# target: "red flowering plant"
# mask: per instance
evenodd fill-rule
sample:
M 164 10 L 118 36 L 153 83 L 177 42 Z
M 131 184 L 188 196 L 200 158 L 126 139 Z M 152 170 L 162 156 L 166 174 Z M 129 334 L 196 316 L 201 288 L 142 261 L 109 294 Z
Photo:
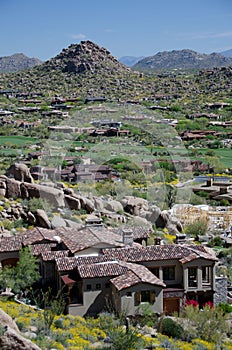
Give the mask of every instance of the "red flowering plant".
M 185 305 L 188 306 L 192 305 L 192 306 L 196 307 L 200 306 L 199 305 L 198 301 L 191 299 L 193 300 L 186 300 Z

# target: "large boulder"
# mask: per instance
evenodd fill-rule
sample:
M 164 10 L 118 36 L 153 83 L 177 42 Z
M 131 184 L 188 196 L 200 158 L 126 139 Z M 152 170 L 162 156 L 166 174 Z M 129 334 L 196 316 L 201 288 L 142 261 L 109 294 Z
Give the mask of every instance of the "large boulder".
M 35 214 L 37 225 L 44 228 L 51 229 L 51 223 L 45 211 L 41 209 L 37 209 L 35 213 Z
M 75 198 L 79 199 L 79 200 L 81 204 L 81 208 L 86 210 L 88 213 L 92 213 L 95 210 L 94 203 L 93 201 L 86 197 L 78 195 L 75 195 Z
M 174 234 L 178 233 L 182 231 L 182 226 L 178 219 L 172 216 L 170 212 L 166 211 L 167 210 L 161 211 L 159 207 L 153 206 L 155 207 L 152 207 L 151 211 L 146 213 L 146 219 L 156 226 L 158 228 L 167 228 L 167 229 L 170 234 Z
M 142 211 L 146 211 L 150 208 L 149 207 L 147 200 L 144 199 L 139 197 L 129 196 L 125 196 L 121 201 L 121 203 L 125 211 L 132 215 L 136 215 L 136 216 L 140 215 L 141 210 Z
M 103 210 L 104 206 L 103 200 L 102 199 L 98 197 L 94 197 L 93 200 L 94 205 L 95 209 L 100 211 Z
M 19 330 L 15 322 L 11 317 L 0 308 L 0 324 L 5 327 L 10 327 L 11 329 L 17 331 L 15 332 L 19 332 Z
M 20 198 L 21 196 L 21 182 L 12 178 L 7 178 L 6 181 L 6 189 L 5 196 L 8 198 Z
M 12 177 L 16 180 L 23 182 L 33 183 L 34 182 L 29 169 L 26 164 L 20 163 L 14 163 L 8 168 L 6 172 L 6 176 L 11 177 Z
M 41 348 L 40 348 L 30 340 L 25 338 L 19 333 L 12 329 L 11 328 L 7 328 L 6 332 L 0 337 L 0 349 L 3 350 L 41 350 Z
M 65 206 L 64 199 L 64 195 L 63 190 L 62 190 L 48 186 L 36 184 L 22 183 L 21 186 L 21 190 L 22 198 L 25 199 L 36 198 L 40 198 L 45 200 L 55 207 L 63 207 Z
M 0 324 L 4 330 L 4 332 L 0 338 L 0 349 L 3 350 L 41 350 L 38 346 L 30 341 L 31 340 L 26 339 L 20 335 L 19 330 L 16 324 L 9 315 L 5 313 L 1 308 L 0 310 Z
M 65 227 L 67 226 L 66 222 L 63 218 L 58 215 L 54 215 L 52 219 L 51 224 L 52 228 L 56 229 L 57 228 L 61 227 Z
M 150 209 L 150 211 L 147 211 L 145 214 L 146 219 L 150 221 L 151 223 L 156 224 L 156 223 L 162 212 L 160 208 L 156 206 L 152 206 Z
M 73 210 L 80 210 L 81 208 L 81 204 L 79 199 L 74 196 L 69 195 L 65 195 L 64 198 L 65 198 L 65 202 L 70 209 Z
M 111 200 L 107 202 L 105 208 L 110 211 L 113 212 L 117 213 L 121 213 L 123 212 L 123 208 L 122 204 L 118 201 L 114 200 Z

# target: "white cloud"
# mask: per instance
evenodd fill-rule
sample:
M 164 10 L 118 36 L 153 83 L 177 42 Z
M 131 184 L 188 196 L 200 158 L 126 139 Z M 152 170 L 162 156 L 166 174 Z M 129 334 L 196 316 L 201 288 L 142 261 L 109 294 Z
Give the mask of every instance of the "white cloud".
M 108 28 L 104 30 L 106 31 L 104 32 L 109 33 L 113 33 L 115 31 L 113 30 Z
M 196 34 L 194 37 L 194 38 L 199 39 L 208 39 L 221 38 L 232 37 L 232 31 L 227 31 L 229 32 L 213 33 L 208 33 Z
M 78 39 L 76 40 L 81 39 L 85 39 L 86 37 L 86 35 L 81 33 L 77 34 L 72 34 L 71 37 L 73 39 Z
M 201 32 L 195 33 L 191 32 L 179 33 L 176 37 L 180 40 L 186 39 L 186 38 L 195 40 L 204 39 L 212 39 L 221 38 L 232 37 L 232 31 L 228 31 L 226 32 L 218 32 L 220 33 L 212 32 L 207 32 L 199 33 Z

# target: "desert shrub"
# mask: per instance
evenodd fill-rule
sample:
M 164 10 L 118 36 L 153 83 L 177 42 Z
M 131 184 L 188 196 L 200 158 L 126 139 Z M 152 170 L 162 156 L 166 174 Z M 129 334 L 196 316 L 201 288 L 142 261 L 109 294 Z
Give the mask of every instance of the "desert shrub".
M 108 336 L 110 337 L 112 346 L 111 349 L 116 350 L 129 350 L 144 349 L 144 342 L 142 338 L 138 336 L 137 331 L 136 333 L 135 329 L 130 328 L 127 332 L 123 331 L 121 327 L 119 327 L 112 329 Z
M 213 238 L 208 244 L 209 247 L 219 246 L 220 247 L 222 246 L 223 242 L 220 236 L 217 236 Z
M 231 305 L 228 303 L 224 303 L 220 302 L 218 306 L 220 310 L 222 310 L 224 314 L 228 313 L 232 313 L 232 305 Z
M 158 325 L 158 331 L 163 334 L 173 338 L 181 339 L 182 337 L 183 331 L 184 333 L 183 327 L 170 318 L 166 317 L 161 319 Z
M 197 236 L 202 235 L 203 235 L 206 233 L 208 226 L 208 224 L 206 220 L 202 218 L 201 220 L 201 218 L 197 220 L 187 225 L 186 225 L 185 229 L 185 233 L 190 236 L 193 237 L 197 238 Z
M 13 229 L 14 227 L 14 223 L 8 219 L 4 219 L 3 222 L 4 229 L 9 230 Z

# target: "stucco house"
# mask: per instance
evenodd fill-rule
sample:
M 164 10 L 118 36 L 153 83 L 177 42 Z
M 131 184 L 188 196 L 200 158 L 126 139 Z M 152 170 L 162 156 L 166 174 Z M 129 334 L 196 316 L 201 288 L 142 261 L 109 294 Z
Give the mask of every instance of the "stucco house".
M 215 290 L 215 264 L 217 260 L 204 246 L 187 245 L 183 244 L 145 246 L 133 241 L 133 230 L 125 229 L 118 232 L 100 225 L 96 227 L 86 226 L 79 229 L 67 228 L 60 228 L 51 230 L 38 227 L 13 237 L 6 237 L 0 238 L 0 261 L 3 267 L 7 265 L 15 265 L 19 256 L 19 250 L 21 246 L 30 246 L 32 253 L 40 258 L 41 286 L 51 285 L 55 291 L 63 289 L 66 300 L 66 312 L 75 315 L 85 316 L 89 315 L 93 316 L 102 311 L 113 311 L 130 315 L 140 313 L 143 303 L 149 302 L 154 313 L 160 314 L 165 313 L 169 314 L 180 311 L 187 299 L 195 299 L 202 305 L 209 301 L 213 302 Z M 144 230 L 139 231 L 145 235 Z

